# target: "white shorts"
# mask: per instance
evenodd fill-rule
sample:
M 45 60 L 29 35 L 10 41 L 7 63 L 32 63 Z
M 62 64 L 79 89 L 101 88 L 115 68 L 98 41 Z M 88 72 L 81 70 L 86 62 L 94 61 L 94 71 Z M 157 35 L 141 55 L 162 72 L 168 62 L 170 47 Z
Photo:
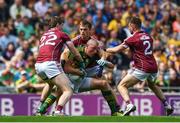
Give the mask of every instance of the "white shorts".
M 147 80 L 151 82 L 155 82 L 155 81 L 157 77 L 157 73 L 147 73 L 136 68 L 131 69 L 128 73 L 128 74 L 132 75 L 141 81 L 143 81 Z
M 40 63 L 36 63 L 35 65 L 35 69 L 38 75 L 44 80 L 51 79 L 56 76 L 59 75 L 59 74 L 64 72 L 62 68 L 61 64 L 55 61 L 45 61 L 47 62 Z
M 91 86 L 91 82 L 92 78 L 88 77 L 83 78 L 79 76 L 70 74 L 66 74 L 70 80 L 71 82 L 71 87 L 73 87 L 74 94 L 75 93 L 82 92 L 90 90 Z

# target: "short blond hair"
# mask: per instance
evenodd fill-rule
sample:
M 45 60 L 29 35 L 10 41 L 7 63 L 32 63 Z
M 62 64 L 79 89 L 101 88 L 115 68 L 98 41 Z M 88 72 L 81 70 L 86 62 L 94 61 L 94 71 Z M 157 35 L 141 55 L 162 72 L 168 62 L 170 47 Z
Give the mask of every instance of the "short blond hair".
M 94 39 L 90 39 L 89 41 L 88 39 L 87 46 L 90 45 L 97 46 L 98 48 L 99 44 L 98 41 Z

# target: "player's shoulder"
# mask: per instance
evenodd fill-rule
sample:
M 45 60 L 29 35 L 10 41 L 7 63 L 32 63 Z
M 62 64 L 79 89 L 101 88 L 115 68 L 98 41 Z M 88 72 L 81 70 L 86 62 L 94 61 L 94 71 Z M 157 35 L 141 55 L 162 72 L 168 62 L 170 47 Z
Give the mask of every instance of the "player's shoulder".
M 96 38 L 98 37 L 92 36 L 89 38 L 92 39 L 98 42 L 101 42 Z
M 57 35 L 62 36 L 67 36 L 69 35 L 61 30 L 54 28 L 56 29 L 52 29 L 52 31 L 54 31 Z
M 81 36 L 79 35 L 75 36 L 77 37 L 72 38 L 72 41 L 76 41 L 81 39 Z
M 150 34 L 146 33 L 147 32 L 143 32 L 139 34 L 138 37 L 140 40 L 153 40 Z
M 130 35 L 130 36 L 123 40 L 126 42 L 129 41 L 133 41 L 134 37 L 135 39 L 134 35 Z

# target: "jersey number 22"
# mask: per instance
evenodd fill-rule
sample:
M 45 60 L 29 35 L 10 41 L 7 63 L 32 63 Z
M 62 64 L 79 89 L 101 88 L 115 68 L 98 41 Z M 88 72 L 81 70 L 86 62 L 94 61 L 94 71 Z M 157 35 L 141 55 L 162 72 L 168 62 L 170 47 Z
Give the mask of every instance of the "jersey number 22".
M 56 37 L 55 32 L 46 32 L 48 33 L 44 33 L 40 40 L 40 46 L 38 47 L 41 47 L 45 45 L 53 45 L 54 47 L 55 43 L 54 41 L 57 39 L 57 35 Z

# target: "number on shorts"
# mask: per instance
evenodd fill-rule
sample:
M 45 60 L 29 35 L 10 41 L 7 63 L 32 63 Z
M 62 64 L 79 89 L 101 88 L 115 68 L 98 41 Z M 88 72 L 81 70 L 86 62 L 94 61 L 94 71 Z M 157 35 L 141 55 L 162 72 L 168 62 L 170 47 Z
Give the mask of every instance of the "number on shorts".
M 57 38 L 57 37 L 54 33 L 56 32 L 50 32 L 43 34 L 43 35 L 40 40 L 40 47 L 44 46 L 45 45 L 50 45 L 54 46 L 55 44 L 55 42 L 54 42 Z
M 152 53 L 151 47 L 151 43 L 150 42 L 146 40 L 146 41 L 143 42 L 143 45 L 147 45 L 147 47 L 146 47 L 144 52 L 146 56 L 147 55 L 151 55 Z

